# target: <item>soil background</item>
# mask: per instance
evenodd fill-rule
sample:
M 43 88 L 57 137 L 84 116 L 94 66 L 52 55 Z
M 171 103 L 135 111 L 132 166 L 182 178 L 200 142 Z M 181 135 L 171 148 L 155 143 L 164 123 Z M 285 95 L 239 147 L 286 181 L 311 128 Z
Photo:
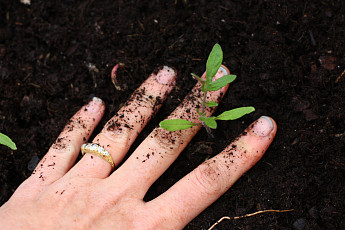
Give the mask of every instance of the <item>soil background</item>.
M 96 1 L 92 0 L 80 1 L 44 1 L 32 0 L 31 5 L 25 5 L 16 0 L 0 0 L 0 131 L 12 137 L 19 150 L 13 151 L 4 146 L 0 146 L 0 204 L 5 203 L 21 182 L 30 175 L 38 161 L 46 152 L 70 117 L 93 96 L 101 97 L 108 107 L 96 134 L 133 92 L 158 66 L 167 65 L 177 68 L 178 74 L 177 85 L 160 111 L 144 130 L 133 146 L 132 150 L 176 107 L 196 82 L 190 76 L 191 71 L 201 75 L 204 71 L 206 59 L 213 45 L 218 42 L 223 48 L 224 62 L 238 78 L 230 87 L 216 113 L 240 106 L 254 106 L 257 111 L 241 119 L 230 122 L 219 122 L 219 127 L 214 133 L 216 138 L 208 139 L 205 130 L 201 130 L 176 161 L 151 188 L 145 200 L 149 200 L 159 195 L 202 162 L 218 153 L 226 146 L 253 121 L 262 115 L 268 115 L 276 120 L 278 127 L 276 138 L 262 160 L 241 178 L 228 192 L 191 222 L 185 229 L 206 229 L 223 216 L 237 216 L 267 209 L 295 209 L 285 213 L 267 213 L 237 220 L 225 220 L 216 229 L 345 229 L 345 223 L 345 153 L 345 76 L 340 77 L 345 69 L 345 1 L 337 1 L 276 1 L 252 0 L 224 1 L 188 0 Z M 118 71 L 118 81 L 123 91 L 116 90 L 110 79 L 111 68 L 118 63 L 123 63 L 123 67 Z

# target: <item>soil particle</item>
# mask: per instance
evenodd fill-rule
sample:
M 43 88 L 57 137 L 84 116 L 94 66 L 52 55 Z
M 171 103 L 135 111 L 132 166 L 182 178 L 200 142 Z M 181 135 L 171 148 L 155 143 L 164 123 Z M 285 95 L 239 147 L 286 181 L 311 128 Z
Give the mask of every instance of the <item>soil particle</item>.
M 30 160 L 28 163 L 27 167 L 29 171 L 33 171 L 36 167 L 40 160 L 40 158 L 36 155 L 34 155 Z
M 55 166 L 55 162 L 54 162 L 51 164 L 47 165 L 47 167 Z
M 293 228 L 297 230 L 303 230 L 305 228 L 306 224 L 306 220 L 303 218 L 299 218 L 301 219 L 297 219 L 293 224 Z
M 66 138 L 64 137 L 60 138 L 56 138 L 58 139 L 54 142 L 56 143 L 53 143 L 52 148 L 60 150 L 63 149 L 67 148 L 66 147 Z

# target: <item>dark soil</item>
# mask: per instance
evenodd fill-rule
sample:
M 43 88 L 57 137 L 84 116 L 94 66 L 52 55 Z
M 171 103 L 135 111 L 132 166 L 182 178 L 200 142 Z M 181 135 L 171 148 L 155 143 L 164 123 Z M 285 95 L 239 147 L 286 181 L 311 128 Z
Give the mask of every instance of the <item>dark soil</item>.
M 215 139 L 208 139 L 204 130 L 199 133 L 171 167 L 153 186 L 145 200 L 149 200 L 163 192 L 202 162 L 220 151 L 254 120 L 263 115 L 269 115 L 277 121 L 278 131 L 276 138 L 263 159 L 239 180 L 229 191 L 188 225 L 185 229 L 206 229 L 222 216 L 237 216 L 265 209 L 295 209 L 285 213 L 267 213 L 237 220 L 225 220 L 216 229 L 344 229 L 345 225 L 345 143 L 345 76 L 338 78 L 345 69 L 345 1 L 308 1 L 203 1 L 180 0 L 160 1 L 153 0 L 133 1 L 90 0 L 80 1 L 45 1 L 33 0 L 31 5 L 25 5 L 16 0 L 1 0 L 0 8 L 0 131 L 11 137 L 17 145 L 18 150 L 12 151 L 4 146 L 0 146 L 0 205 L 6 201 L 22 181 L 30 175 L 38 159 L 43 156 L 71 116 L 94 95 L 103 99 L 107 106 L 106 114 L 97 132 L 153 70 L 162 65 L 174 66 L 178 71 L 177 86 L 161 110 L 139 137 L 132 149 L 166 116 L 175 108 L 196 82 L 190 76 L 191 71 L 202 75 L 208 54 L 215 43 L 221 44 L 224 52 L 224 62 L 238 78 L 230 87 L 219 107 L 217 113 L 239 106 L 256 106 L 256 112 L 234 122 L 220 122 Z M 118 72 L 118 78 L 122 91 L 117 91 L 111 82 L 110 73 L 113 66 L 118 63 L 125 64 Z

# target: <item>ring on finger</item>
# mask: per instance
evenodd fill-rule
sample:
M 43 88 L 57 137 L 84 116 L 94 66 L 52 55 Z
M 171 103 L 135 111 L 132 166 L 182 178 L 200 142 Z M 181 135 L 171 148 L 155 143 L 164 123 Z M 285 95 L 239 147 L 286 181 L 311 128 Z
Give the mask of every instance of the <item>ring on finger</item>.
M 111 166 L 113 171 L 115 167 L 115 166 L 114 162 L 109 152 L 99 145 L 94 143 L 86 143 L 81 146 L 81 151 L 82 155 L 85 155 L 87 153 L 95 155 L 103 159 L 109 163 Z

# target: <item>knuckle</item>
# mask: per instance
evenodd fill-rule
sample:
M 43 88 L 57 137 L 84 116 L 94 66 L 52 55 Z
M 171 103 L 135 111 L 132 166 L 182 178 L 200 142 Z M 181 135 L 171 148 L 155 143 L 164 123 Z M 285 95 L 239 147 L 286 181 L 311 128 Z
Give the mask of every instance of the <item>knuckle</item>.
M 212 196 L 221 194 L 226 186 L 225 185 L 227 174 L 225 170 L 215 161 L 211 159 L 198 166 L 192 173 L 193 177 L 194 177 L 192 181 L 194 182 L 199 191 L 206 193 L 208 195 L 212 195 Z
M 144 88 L 139 88 L 132 94 L 130 98 L 126 104 L 128 106 L 139 107 L 143 107 L 150 108 L 154 111 L 156 111 L 158 106 L 161 104 L 162 104 L 162 100 L 161 96 L 158 96 L 150 95 L 146 89 Z
M 47 167 L 53 169 L 54 169 L 56 165 L 58 169 L 59 167 L 58 165 L 62 163 L 62 162 L 69 161 L 71 156 L 77 154 L 80 150 L 80 146 L 77 146 L 77 144 L 72 142 L 71 139 L 68 138 L 64 140 L 58 140 L 61 138 L 58 138 L 50 148 L 47 153 L 40 161 L 37 165 L 36 168 L 34 172 L 38 170 L 42 170 L 44 171 Z
M 177 148 L 181 145 L 183 145 L 183 136 L 181 130 L 176 131 L 174 132 L 168 131 L 164 129 L 160 128 L 158 128 L 153 131 L 153 132 L 150 136 L 150 137 L 155 139 L 155 140 L 158 145 L 158 147 L 164 150 L 168 153 Z
M 116 136 L 123 133 L 130 132 L 128 131 L 134 128 L 132 127 L 128 124 L 130 121 L 126 121 L 123 114 L 119 115 L 120 114 L 116 114 L 112 119 L 107 122 L 102 132 L 105 132 L 111 134 L 112 136 Z
M 122 151 L 127 148 L 129 147 L 130 138 L 129 137 L 129 131 L 126 127 L 120 131 L 112 130 L 107 130 L 106 132 L 102 132 L 96 136 L 96 138 L 92 141 L 99 144 L 107 149 L 112 149 L 116 148 L 118 151 Z
M 61 136 L 63 137 L 58 137 L 55 141 L 51 147 L 51 150 L 54 150 L 56 152 L 65 152 L 67 151 L 72 152 L 74 150 L 73 145 L 72 143 L 71 145 L 71 138 L 70 138 L 67 136 Z
M 69 120 L 64 128 L 63 132 L 67 132 L 66 133 L 74 131 L 75 129 L 79 130 L 86 130 L 88 128 L 88 124 L 79 116 L 74 116 Z

